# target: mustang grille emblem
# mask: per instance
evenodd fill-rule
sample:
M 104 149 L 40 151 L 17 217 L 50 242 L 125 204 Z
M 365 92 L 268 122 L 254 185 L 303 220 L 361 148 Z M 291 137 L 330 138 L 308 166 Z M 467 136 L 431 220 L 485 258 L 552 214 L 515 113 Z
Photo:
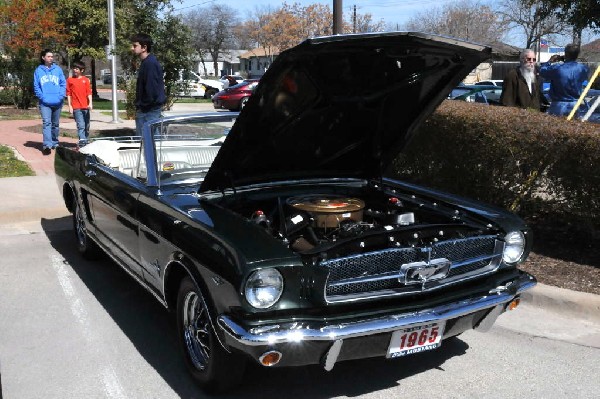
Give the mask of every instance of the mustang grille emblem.
M 448 259 L 442 258 L 438 258 L 425 261 L 413 262 L 401 265 L 398 281 L 407 285 L 421 284 L 423 290 L 426 282 L 438 280 L 445 278 L 448 274 L 450 270 L 451 263 Z

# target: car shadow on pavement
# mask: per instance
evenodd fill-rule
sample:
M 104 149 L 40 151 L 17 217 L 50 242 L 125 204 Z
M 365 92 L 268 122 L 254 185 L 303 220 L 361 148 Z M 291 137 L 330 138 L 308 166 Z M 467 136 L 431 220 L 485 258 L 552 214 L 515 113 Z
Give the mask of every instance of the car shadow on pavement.
M 180 397 L 192 398 L 207 397 L 198 387 L 188 373 L 183 363 L 177 341 L 173 318 L 159 302 L 106 255 L 96 261 L 85 260 L 78 252 L 75 246 L 75 238 L 72 230 L 60 230 L 58 226 L 65 227 L 71 218 L 64 217 L 59 219 L 42 219 L 42 226 L 53 248 L 60 253 L 68 264 L 135 347 L 138 352 L 148 363 Z M 401 380 L 434 368 L 440 369 L 445 362 L 453 357 L 465 354 L 469 346 L 458 338 L 453 338 L 444 341 L 440 349 L 398 359 L 390 360 L 377 358 L 349 361 L 338 363 L 330 373 L 317 366 L 266 369 L 256 364 L 249 364 L 242 384 L 230 392 L 220 395 L 220 398 L 261 398 L 266 396 L 291 398 L 298 397 L 325 398 L 344 396 L 356 396 L 389 388 L 402 384 Z

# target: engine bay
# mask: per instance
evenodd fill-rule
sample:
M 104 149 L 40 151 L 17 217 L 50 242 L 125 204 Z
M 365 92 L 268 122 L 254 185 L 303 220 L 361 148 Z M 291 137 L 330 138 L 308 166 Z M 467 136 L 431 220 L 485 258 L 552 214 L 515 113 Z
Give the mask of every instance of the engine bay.
M 308 255 L 319 255 L 320 260 L 395 247 L 418 247 L 449 239 L 463 238 L 490 232 L 491 228 L 475 221 L 457 209 L 420 199 L 410 195 L 399 195 L 379 189 L 370 188 L 348 193 L 330 192 L 325 190 L 308 194 L 293 195 L 278 195 L 268 198 L 246 198 L 233 206 L 234 210 L 261 227 L 296 253 Z

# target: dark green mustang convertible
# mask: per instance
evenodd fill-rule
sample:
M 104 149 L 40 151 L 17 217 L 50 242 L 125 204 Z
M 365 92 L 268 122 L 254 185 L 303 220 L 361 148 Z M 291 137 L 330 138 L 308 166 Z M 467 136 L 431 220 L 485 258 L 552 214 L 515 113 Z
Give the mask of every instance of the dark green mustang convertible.
M 248 361 L 272 368 L 318 364 L 330 371 L 339 361 L 372 357 L 394 358 L 436 349 L 444 340 L 470 329 L 487 330 L 501 313 L 518 305 L 520 293 L 535 286 L 536 280 L 516 267 L 527 257 L 531 244 L 530 231 L 518 217 L 500 209 L 449 194 L 383 177 L 386 169 L 407 144 L 417 127 L 470 71 L 491 54 L 487 47 L 432 35 L 398 32 L 309 39 L 277 57 L 241 114 L 226 112 L 165 118 L 145 125 L 142 136 L 95 140 L 78 152 L 59 147 L 55 167 L 66 205 L 73 215 L 76 244 L 83 256 L 92 257 L 103 250 L 175 315 L 184 361 L 194 378 L 207 390 L 224 390 L 240 380 Z

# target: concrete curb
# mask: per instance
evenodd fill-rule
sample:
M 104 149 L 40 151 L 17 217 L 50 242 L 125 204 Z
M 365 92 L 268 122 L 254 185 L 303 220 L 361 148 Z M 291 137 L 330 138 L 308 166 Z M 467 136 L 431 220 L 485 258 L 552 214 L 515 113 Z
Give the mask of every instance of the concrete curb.
M 547 309 L 551 309 L 555 312 L 570 316 L 575 316 L 596 322 L 600 322 L 600 295 L 574 291 L 538 283 L 537 286 L 521 295 L 523 302 L 535 307 Z
M 16 148 L 11 146 L 6 146 L 9 148 L 10 148 L 14 155 L 17 159 L 23 162 L 27 162 L 27 161 L 20 153 Z

